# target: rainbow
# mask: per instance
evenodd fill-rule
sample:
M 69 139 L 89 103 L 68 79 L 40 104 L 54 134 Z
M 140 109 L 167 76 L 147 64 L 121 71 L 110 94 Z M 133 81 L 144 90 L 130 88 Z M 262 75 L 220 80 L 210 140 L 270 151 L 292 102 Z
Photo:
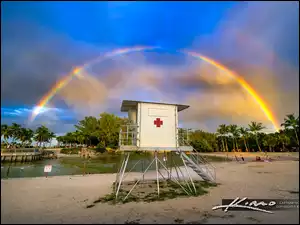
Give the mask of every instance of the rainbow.
M 257 103 L 260 107 L 269 121 L 271 121 L 273 125 L 277 132 L 280 128 L 280 126 L 278 122 L 266 103 L 250 85 L 239 75 L 233 71 L 228 69 L 228 68 L 212 59 L 195 52 L 187 51 L 183 52 L 191 56 L 202 60 L 214 66 L 223 71 L 227 74 L 231 76 L 249 93 Z
M 32 122 L 41 111 L 42 108 L 46 106 L 49 101 L 64 87 L 72 80 L 74 76 L 80 76 L 80 73 L 88 67 L 95 63 L 96 63 L 111 57 L 123 55 L 128 53 L 133 52 L 148 50 L 154 49 L 159 47 L 140 46 L 136 46 L 138 47 L 129 48 L 117 49 L 113 51 L 109 52 L 90 61 L 79 67 L 75 67 L 69 74 L 57 82 L 42 98 L 38 103 L 36 107 L 35 106 L 31 115 L 30 114 L 29 122 Z
M 70 73 L 65 77 L 58 81 L 42 99 L 38 103 L 30 117 L 30 122 L 34 120 L 36 116 L 40 113 L 41 109 L 54 97 L 56 93 L 64 87 L 72 80 L 74 76 L 79 76 L 82 71 L 93 64 L 101 61 L 107 58 L 125 54 L 132 52 L 148 50 L 159 48 L 160 47 L 134 47 L 132 48 L 128 48 L 118 49 L 107 53 L 93 60 L 86 63 L 82 66 L 74 68 L 71 73 Z M 280 127 L 278 122 L 273 114 L 267 105 L 264 101 L 259 95 L 241 76 L 225 67 L 225 66 L 219 63 L 214 60 L 195 52 L 189 51 L 183 51 L 183 53 L 204 61 L 214 66 L 223 71 L 227 74 L 231 76 L 250 94 L 260 107 L 263 112 L 267 118 L 267 119 L 271 121 L 274 127 L 278 131 Z

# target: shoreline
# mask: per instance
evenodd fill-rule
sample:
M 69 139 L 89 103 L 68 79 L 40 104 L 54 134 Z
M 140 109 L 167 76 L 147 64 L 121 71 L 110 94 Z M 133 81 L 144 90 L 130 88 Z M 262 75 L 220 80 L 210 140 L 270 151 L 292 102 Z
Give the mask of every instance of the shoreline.
M 227 153 L 219 152 L 215 153 L 200 153 L 204 158 L 208 157 L 207 160 L 213 165 L 217 165 L 221 163 L 226 163 L 230 162 L 235 163 L 255 163 L 255 157 L 262 153 L 249 153 L 254 155 L 249 156 L 244 154 L 237 154 L 239 162 L 235 160 L 234 153 L 228 153 L 228 159 L 230 159 L 226 161 L 224 160 L 219 160 L 227 157 Z M 86 171 L 86 174 L 83 174 L 83 167 L 79 172 L 74 171 L 74 173 L 59 174 L 58 175 L 56 171 L 53 176 L 49 173 L 47 178 L 60 177 L 64 177 L 77 176 L 81 177 L 94 175 L 109 174 L 116 176 L 116 171 L 109 171 L 105 172 L 97 171 Z M 269 154 L 272 163 L 282 161 L 299 161 L 299 153 L 294 153 L 291 157 L 290 153 L 273 153 L 273 155 Z M 45 174 L 40 174 L 37 176 L 33 176 L 35 175 L 30 176 L 20 177 L 1 177 L 1 180 L 24 179 L 45 178 Z M 81 159 L 81 158 L 77 156 L 73 157 L 68 155 L 65 157 L 59 157 L 57 160 L 72 158 Z M 27 166 L 26 162 L 25 164 L 12 165 L 12 168 L 23 167 Z M 10 165 L 7 163 L 3 163 L 1 170 L 6 168 Z M 75 163 L 73 168 L 80 169 Z M 244 157 L 244 161 L 240 160 L 242 155 Z M 34 168 L 35 163 L 31 164 Z M 90 161 L 94 164 L 96 162 Z M 214 159 L 215 156 L 218 160 Z M 264 162 L 257 162 L 260 163 L 266 163 Z M 263 156 L 261 160 L 264 160 Z M 86 170 L 89 170 L 88 166 Z M 101 163 L 98 165 L 101 166 Z M 65 164 L 68 165 L 70 164 Z

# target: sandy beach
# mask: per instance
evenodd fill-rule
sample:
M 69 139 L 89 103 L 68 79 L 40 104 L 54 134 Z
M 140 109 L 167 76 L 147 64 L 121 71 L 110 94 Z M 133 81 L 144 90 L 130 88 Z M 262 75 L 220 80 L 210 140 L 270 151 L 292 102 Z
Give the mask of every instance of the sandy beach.
M 144 203 L 129 203 L 121 205 L 112 205 L 100 203 L 91 208 L 85 207 L 100 197 L 111 192 L 111 186 L 115 179 L 115 174 L 105 174 L 81 176 L 66 176 L 43 178 L 28 178 L 1 180 L 1 223 L 81 223 L 85 224 L 92 223 L 196 223 L 269 223 L 299 223 L 299 210 L 274 211 L 274 214 L 250 211 L 230 211 L 226 213 L 221 210 L 211 210 L 214 205 L 221 205 L 221 198 L 231 198 L 242 197 L 266 199 L 273 198 L 299 199 L 299 161 L 275 161 L 273 162 L 251 162 L 245 163 L 229 162 L 215 163 L 219 186 L 211 188 L 208 194 L 198 197 L 180 198 L 158 202 Z

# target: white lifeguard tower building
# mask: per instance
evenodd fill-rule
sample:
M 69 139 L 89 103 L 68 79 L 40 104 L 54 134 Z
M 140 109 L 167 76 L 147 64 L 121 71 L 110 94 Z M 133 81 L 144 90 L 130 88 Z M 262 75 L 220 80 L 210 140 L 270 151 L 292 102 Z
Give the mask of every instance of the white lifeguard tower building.
M 192 186 L 194 186 L 190 170 L 194 171 L 194 173 L 206 181 L 215 182 L 215 171 L 212 165 L 208 163 L 205 159 L 198 154 L 193 154 L 194 150 L 192 146 L 189 145 L 188 135 L 188 129 L 183 129 L 178 127 L 178 113 L 190 107 L 186 105 L 165 103 L 157 102 L 150 102 L 127 100 L 123 100 L 121 108 L 121 112 L 128 112 L 129 123 L 121 127 L 119 138 L 119 150 L 125 153 L 116 181 L 116 198 L 121 186 L 128 163 L 130 155 L 130 152 L 152 152 L 154 156 L 142 173 L 141 179 L 137 180 L 135 184 L 126 197 L 126 198 L 137 184 L 143 179 L 144 180 L 146 174 L 151 165 L 155 163 L 157 185 L 159 182 L 160 178 L 159 174 L 163 178 L 167 177 L 180 185 L 180 180 L 188 180 Z M 166 152 L 170 155 L 175 154 L 180 157 L 186 170 L 185 175 L 183 172 L 179 173 L 180 168 L 175 165 L 167 167 L 164 162 L 168 160 L 166 156 Z M 167 173 L 164 177 L 159 167 L 163 168 Z M 160 159 L 158 155 L 163 152 L 163 160 Z M 175 176 L 172 172 L 172 169 L 176 174 Z M 159 186 L 157 186 L 157 187 L 159 196 Z M 189 152 L 189 156 L 185 154 Z
M 128 116 L 130 123 L 127 128 L 123 132 L 124 135 L 120 134 L 120 150 L 127 151 L 137 150 L 146 151 L 193 151 L 193 148 L 184 144 L 183 140 L 179 140 L 178 127 L 178 112 L 188 108 L 189 106 L 185 105 L 161 103 L 147 102 L 124 100 L 121 107 L 121 112 L 128 112 Z

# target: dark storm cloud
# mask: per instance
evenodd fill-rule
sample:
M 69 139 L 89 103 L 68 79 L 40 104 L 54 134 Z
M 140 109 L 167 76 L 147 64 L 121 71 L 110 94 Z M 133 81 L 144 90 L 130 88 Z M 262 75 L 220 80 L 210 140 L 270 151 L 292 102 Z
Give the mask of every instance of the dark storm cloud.
M 210 35 L 199 37 L 194 43 L 194 49 L 221 62 L 244 78 L 265 101 L 270 109 L 278 120 L 282 121 L 285 115 L 291 113 L 299 114 L 299 12 L 299 2 L 245 2 L 237 7 L 232 9 L 220 24 L 218 29 Z M 221 115 L 222 109 L 218 109 Z M 235 106 L 240 104 L 234 102 Z M 197 112 L 194 117 L 198 117 Z M 199 115 L 203 113 L 199 111 Z
M 52 32 L 31 22 L 21 21 L 12 21 L 2 22 L 1 57 L 1 96 L 2 104 L 9 105 L 17 105 L 21 103 L 25 105 L 34 105 L 55 83 L 55 82 L 72 70 L 73 67 L 81 63 L 95 55 L 95 49 L 92 50 L 90 46 L 72 41 L 68 37 L 60 35 L 56 35 Z

